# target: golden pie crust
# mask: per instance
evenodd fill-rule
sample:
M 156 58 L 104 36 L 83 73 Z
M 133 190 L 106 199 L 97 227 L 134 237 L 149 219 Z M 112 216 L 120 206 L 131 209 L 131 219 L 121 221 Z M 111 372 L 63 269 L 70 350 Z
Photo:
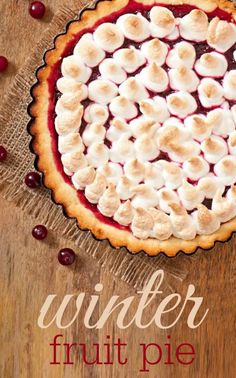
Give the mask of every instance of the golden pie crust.
M 168 240 L 162 241 L 150 238 L 146 240 L 142 240 L 137 238 L 130 232 L 99 221 L 94 213 L 83 205 L 78 198 L 76 189 L 66 183 L 57 168 L 54 157 L 51 144 L 50 133 L 48 127 L 48 117 L 49 95 L 47 80 L 55 63 L 57 63 L 65 47 L 71 40 L 75 34 L 88 27 L 92 27 L 98 20 L 114 12 L 121 10 L 128 4 L 129 0 L 113 0 L 111 1 L 102 1 L 98 2 L 96 8 L 92 10 L 88 9 L 84 10 L 81 15 L 79 21 L 71 22 L 67 30 L 66 34 L 60 35 L 55 39 L 55 47 L 45 54 L 45 65 L 37 71 L 37 76 L 38 82 L 32 89 L 32 93 L 33 101 L 28 109 L 33 120 L 30 123 L 30 133 L 33 137 L 32 146 L 34 152 L 37 156 L 36 164 L 39 171 L 43 172 L 44 183 L 47 188 L 51 189 L 53 198 L 56 203 L 62 205 L 67 215 L 72 218 L 76 218 L 80 229 L 85 230 L 90 230 L 95 237 L 100 240 L 108 239 L 111 245 L 116 248 L 125 247 L 132 253 L 137 253 L 143 251 L 149 255 L 154 256 L 162 252 L 168 256 L 174 256 L 181 251 L 187 254 L 191 254 L 199 247 L 205 249 L 213 248 L 215 241 L 226 241 L 231 237 L 232 233 L 236 231 L 236 218 L 222 225 L 218 231 L 210 235 L 199 235 L 194 239 L 190 241 L 179 239 L 171 236 Z M 162 0 L 158 2 L 151 0 L 136 0 L 145 5 L 159 4 L 164 5 L 181 5 L 185 4 L 195 6 L 207 12 L 214 11 L 217 7 L 232 14 L 233 17 L 236 21 L 236 10 L 232 2 L 227 0 Z

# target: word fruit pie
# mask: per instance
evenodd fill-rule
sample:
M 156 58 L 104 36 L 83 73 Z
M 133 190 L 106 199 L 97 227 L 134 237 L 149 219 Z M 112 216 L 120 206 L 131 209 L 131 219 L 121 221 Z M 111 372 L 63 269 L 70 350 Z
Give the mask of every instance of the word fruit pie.
M 198 247 L 207 249 L 213 246 L 215 241 L 226 241 L 236 229 L 236 12 L 234 5 L 230 1 L 210 0 L 161 0 L 161 4 L 148 0 L 113 0 L 99 2 L 94 10 L 83 10 L 79 20 L 70 23 L 66 33 L 55 38 L 55 47 L 45 54 L 45 65 L 37 71 L 38 82 L 32 89 L 33 101 L 30 107 L 32 119 L 30 130 L 33 137 L 33 149 L 38 157 L 38 169 L 43 172 L 45 185 L 52 190 L 55 202 L 63 206 L 67 215 L 76 218 L 81 229 L 89 229 L 97 239 L 108 239 L 114 247 L 126 246 L 133 254 L 143 250 L 151 256 L 163 252 L 171 257 L 180 251 L 191 253 Z

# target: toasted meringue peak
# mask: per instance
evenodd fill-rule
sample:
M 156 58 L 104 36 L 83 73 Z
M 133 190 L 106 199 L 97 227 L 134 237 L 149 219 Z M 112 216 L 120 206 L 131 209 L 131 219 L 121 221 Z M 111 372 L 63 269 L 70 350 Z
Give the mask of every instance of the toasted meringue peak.
M 222 86 L 216 81 L 214 79 L 208 78 L 204 78 L 201 82 L 198 88 L 198 92 L 200 101 L 203 106 L 207 108 L 211 108 L 212 107 L 221 105 L 223 103 L 224 99 L 223 97 L 224 93 Z
M 195 238 L 196 234 L 196 228 L 192 219 L 187 213 L 187 212 L 183 206 L 182 206 L 178 203 L 170 203 L 169 206 L 171 210 L 170 219 L 172 224 L 173 230 L 173 235 L 181 239 L 187 240 L 191 240 Z
M 117 185 L 116 190 L 119 195 L 121 200 L 127 200 L 133 197 L 133 194 L 132 189 L 134 186 L 134 184 L 132 180 L 125 176 L 121 176 L 121 177 Z
M 183 172 L 181 168 L 175 163 L 167 162 L 163 161 L 162 163 L 163 171 L 163 176 L 165 183 L 166 188 L 172 189 L 176 189 L 182 184 L 183 178 Z
M 194 139 L 198 141 L 203 141 L 208 138 L 210 137 L 213 127 L 213 125 L 207 121 L 207 118 L 203 115 L 199 114 L 197 115 L 193 115 L 186 118 L 184 122 L 185 123 L 185 127 L 190 131 Z
M 197 105 L 196 101 L 193 96 L 191 96 L 188 92 L 180 91 L 181 92 L 174 93 L 167 96 L 167 105 L 169 110 L 171 114 L 175 115 L 181 118 L 184 118 L 191 114 L 197 109 Z
M 124 170 L 125 174 L 133 183 L 137 184 L 143 181 L 145 173 L 145 168 L 144 164 L 137 159 L 132 159 L 124 164 Z
M 126 72 L 124 70 L 118 62 L 111 58 L 107 58 L 101 62 L 99 66 L 99 70 L 103 78 L 111 81 L 117 84 L 119 84 L 126 80 L 127 76 Z
M 199 60 L 197 60 L 195 67 L 196 70 L 198 74 L 204 77 L 216 77 L 218 78 L 224 76 L 226 72 L 228 67 L 228 63 L 226 59 L 223 55 L 216 52 L 209 52 L 211 53 L 206 53 L 201 56 Z
M 119 26 L 126 38 L 138 42 L 140 42 L 146 39 L 150 36 L 149 23 L 145 17 L 144 17 L 140 14 L 125 14 L 121 16 L 120 16 L 117 21 L 117 25 Z
M 77 81 L 69 77 L 62 77 L 57 80 L 57 89 L 63 94 L 64 94 L 69 96 L 64 96 L 64 105 L 68 102 L 72 101 L 71 100 L 71 96 L 75 97 L 77 100 L 79 96 L 80 97 L 80 101 L 84 100 L 87 96 L 88 92 L 87 90 L 87 86 L 81 82 L 77 82 Z
M 151 232 L 154 225 L 154 222 L 152 217 L 148 212 L 148 211 L 142 208 L 137 208 L 135 212 L 134 218 L 133 218 L 131 226 L 132 233 L 138 238 L 143 239 L 147 239 L 150 235 Z
M 179 67 L 175 69 L 171 69 L 169 72 L 170 85 L 172 89 L 177 90 L 189 92 L 195 92 L 200 82 L 195 72 L 184 65 L 180 65 Z
M 155 189 L 159 189 L 164 186 L 164 181 L 162 173 L 161 167 L 152 163 L 148 162 L 145 163 L 145 168 L 144 183 L 151 186 Z
M 164 7 L 158 6 L 153 6 L 150 12 L 151 28 L 151 32 L 152 36 L 156 37 L 161 38 L 167 37 L 169 35 L 174 31 L 176 22 L 173 13 L 168 9 Z
M 213 128 L 213 133 L 217 135 L 224 136 L 230 135 L 235 129 L 235 125 L 233 119 L 232 114 L 230 110 L 218 108 L 213 110 L 208 113 L 207 118 L 208 124 L 212 126 Z
M 139 102 L 139 107 L 142 114 L 149 119 L 154 120 L 158 122 L 163 122 L 167 119 L 169 118 L 170 114 L 167 107 L 166 100 L 161 97 L 157 96 L 153 99 L 146 99 Z
M 234 100 L 235 102 L 236 96 L 236 70 L 232 70 L 232 71 L 227 72 L 224 78 L 223 83 L 224 93 L 225 97 L 229 100 Z
M 157 93 L 163 92 L 164 91 L 168 88 L 169 80 L 168 76 L 165 70 L 157 65 L 155 62 L 153 62 L 143 69 L 138 76 L 143 84 L 144 84 L 146 88 Z
M 84 150 L 84 146 L 81 138 L 79 134 L 73 132 L 66 135 L 60 136 L 59 135 L 58 144 L 58 149 L 61 154 L 65 154 L 69 152 L 83 152 Z
M 58 134 L 60 135 L 64 135 L 72 132 L 73 131 L 79 130 L 81 124 L 81 120 L 83 115 L 83 106 L 79 105 L 76 111 L 72 112 L 66 111 L 61 112 L 56 116 L 55 121 L 55 128 Z
M 182 163 L 191 158 L 193 158 L 198 155 L 199 155 L 200 151 L 200 146 L 197 142 L 193 141 L 189 141 L 189 142 L 182 144 L 177 144 L 173 142 L 169 144 L 169 156 L 171 160 L 177 162 Z
M 120 165 L 115 163 L 109 162 L 110 163 L 106 163 L 102 166 L 97 169 L 97 171 L 106 177 L 108 183 L 112 183 L 116 185 L 117 185 L 123 173 L 123 171 Z
M 139 184 L 139 185 L 133 188 L 132 191 L 134 195 L 131 202 L 132 202 L 132 207 L 137 208 L 141 207 L 147 209 L 150 207 L 154 207 L 158 205 L 159 200 L 157 191 L 150 185 L 146 184 Z
M 208 235 L 213 233 L 218 230 L 220 226 L 220 222 L 217 216 L 213 211 L 208 209 L 208 208 L 201 204 L 202 205 L 198 205 L 198 210 L 193 213 L 193 218 L 195 222 L 197 229 L 197 233 L 200 235 Z
M 235 131 L 231 133 L 228 139 L 228 143 L 229 151 L 231 155 L 236 155 L 236 131 Z
M 228 199 L 235 202 L 236 200 L 236 185 L 234 184 L 235 185 L 231 185 L 231 186 L 227 192 L 226 196 L 227 198 Z
M 146 62 L 145 58 L 141 51 L 131 46 L 130 48 L 125 48 L 117 50 L 113 55 L 113 57 L 117 63 L 121 65 L 125 70 L 125 71 L 129 73 L 133 73 L 134 72 Z
M 119 86 L 119 91 L 121 95 L 132 101 L 137 102 L 149 97 L 148 91 L 146 90 L 144 86 L 138 79 L 134 77 L 130 77 Z
M 231 108 L 231 114 L 236 125 L 236 105 L 233 105 Z
M 115 213 L 114 216 L 114 220 L 115 220 L 120 224 L 126 226 L 130 224 L 131 223 L 134 216 L 134 211 L 130 201 L 129 200 L 124 203 L 121 204 L 118 209 Z
M 165 62 L 168 51 L 168 45 L 161 41 L 157 38 L 155 38 L 151 40 L 142 44 L 141 49 L 141 51 L 146 58 L 149 63 L 151 63 L 155 62 L 158 66 L 162 66 Z
M 108 186 L 108 187 L 102 195 L 100 199 L 99 198 L 98 207 L 99 211 L 104 215 L 109 217 L 113 216 L 119 207 L 120 205 L 120 199 L 118 193 L 116 192 L 115 185 L 110 183 Z
M 205 194 L 200 191 L 198 186 L 195 186 L 189 183 L 188 182 L 187 180 L 183 180 L 183 184 L 178 189 L 178 194 L 180 198 L 181 202 L 186 209 L 187 210 L 191 210 L 197 207 L 204 199 L 204 195 Z
M 127 161 L 132 159 L 136 156 L 133 142 L 129 140 L 129 136 L 127 135 L 122 135 L 117 141 L 113 142 L 112 147 L 110 153 L 110 157 L 113 162 L 121 163 L 123 164 Z
M 177 149 L 181 142 L 181 144 L 187 140 L 189 140 L 191 135 L 188 131 L 188 130 L 184 128 L 183 124 L 178 120 L 175 118 L 171 118 L 165 122 L 161 128 L 159 128 L 156 134 L 157 136 L 157 144 L 160 149 L 165 152 L 169 152 L 174 145 L 175 143 Z
M 78 170 L 72 177 L 72 182 L 75 188 L 78 190 L 84 189 L 86 186 L 92 184 L 93 180 L 94 181 L 96 174 L 96 173 L 93 167 L 89 166 Z
M 208 18 L 205 12 L 202 11 L 198 9 L 194 9 L 189 13 L 182 18 L 180 20 L 179 25 L 180 35 L 185 39 L 199 42 L 200 41 L 205 41 L 207 37 L 208 25 Z
M 93 167 L 97 168 L 104 164 L 108 162 L 109 158 L 109 150 L 107 146 L 102 142 L 93 142 L 89 147 L 87 153 L 87 157 L 88 161 Z
M 86 186 L 85 191 L 85 195 L 86 197 L 89 201 L 90 202 L 94 204 L 97 203 L 104 192 L 106 190 L 107 184 L 106 178 L 98 172 L 96 172 L 96 175 L 94 180 L 92 183 L 92 184 Z
M 112 114 L 116 117 L 120 116 L 121 117 L 127 119 L 125 120 L 129 120 L 137 116 L 138 112 L 136 107 L 135 104 L 126 97 L 124 95 L 122 96 L 118 96 L 113 99 L 110 104 L 110 110 Z
M 152 232 L 151 231 L 151 236 L 159 240 L 167 240 L 172 234 L 172 226 L 169 217 L 163 212 L 154 208 L 150 208 L 148 211 L 149 213 L 152 217 L 154 222 L 154 226 Z
M 219 160 L 228 154 L 228 149 L 227 144 L 222 137 L 212 136 L 207 139 L 201 143 L 201 149 L 204 153 L 204 156 L 207 161 L 212 164 L 216 164 Z
M 74 112 L 79 109 L 78 108 L 82 109 L 80 110 L 83 114 L 83 107 L 80 105 L 81 97 L 79 93 L 77 93 L 73 94 L 69 92 L 64 94 L 58 99 L 58 100 L 56 104 L 55 111 L 58 116 L 61 113 L 70 112 Z
M 69 175 L 70 175 L 78 170 L 83 168 L 87 166 L 87 160 L 82 152 L 74 151 L 76 152 L 67 153 L 62 155 L 61 158 L 61 159 L 63 166 L 67 171 Z
M 202 157 L 198 156 L 191 158 L 183 163 L 183 168 L 186 175 L 186 176 L 192 180 L 198 180 L 202 177 L 207 175 L 209 172 L 209 165 Z
M 159 204 L 159 208 L 166 213 L 170 214 L 171 210 L 169 206 L 170 203 L 178 203 L 180 202 L 179 198 L 177 194 L 174 190 L 165 188 L 163 188 L 158 191 Z
M 236 161 L 235 156 L 228 155 L 224 157 L 214 166 L 214 168 L 215 174 L 219 177 L 224 184 L 225 185 L 231 185 L 235 183 L 236 181 Z
M 169 67 L 174 68 L 178 67 L 180 65 L 184 65 L 188 67 L 189 68 L 193 68 L 196 58 L 196 52 L 194 46 L 188 42 L 183 41 L 178 43 L 177 43 L 173 49 L 168 54 L 166 62 Z
M 86 67 L 80 58 L 80 57 L 74 55 L 70 55 L 72 56 L 65 57 L 62 62 L 61 69 L 62 74 L 64 77 L 73 79 L 79 82 L 86 83 L 90 77 L 92 72 L 90 68 Z
M 221 21 L 218 17 L 214 17 L 216 18 L 212 19 L 209 25 L 207 36 L 207 43 L 218 51 L 222 53 L 226 52 L 227 50 L 231 48 L 236 41 L 236 29 L 235 25 L 226 21 L 222 20 Z
M 112 99 L 116 96 L 118 92 L 118 88 L 115 84 L 108 80 L 101 79 L 97 79 L 89 83 L 88 88 L 88 97 L 93 101 L 100 104 L 105 105 L 111 102 Z
M 103 23 L 97 27 L 93 35 L 95 43 L 104 50 L 108 52 L 112 52 L 119 48 L 123 44 L 124 40 L 124 36 L 122 32 L 118 26 L 116 24 L 112 23 Z
M 222 190 L 224 190 L 224 186 L 216 176 L 212 174 L 212 175 L 207 176 L 200 179 L 198 183 L 198 187 L 200 191 L 201 192 L 202 192 L 207 199 L 212 199 L 216 193 L 219 188 Z
M 215 195 L 212 201 L 212 209 L 218 218 L 220 222 L 226 222 L 235 217 L 236 213 L 236 210 L 235 201 L 232 201 L 232 200 L 222 196 L 222 191 L 218 190 Z
M 149 136 L 151 138 L 153 137 L 157 130 L 160 126 L 159 123 L 156 122 L 152 119 L 146 118 L 142 116 L 137 118 L 136 118 L 130 122 L 129 126 L 132 132 L 132 135 L 136 138 L 142 137 L 145 134 Z
M 158 157 L 160 152 L 154 140 L 149 138 L 151 137 L 147 134 L 144 134 L 136 139 L 134 145 L 136 152 L 136 156 L 138 156 L 140 161 L 144 162 L 147 161 L 151 161 Z
M 90 146 L 92 144 L 96 142 L 103 142 L 105 137 L 106 131 L 105 127 L 102 124 L 95 122 L 96 123 L 88 124 L 86 127 L 83 133 L 82 137 L 83 141 L 86 146 Z
M 92 34 L 88 33 L 86 33 L 81 37 L 79 41 L 76 45 L 74 49 L 74 53 L 75 57 L 79 57 L 86 65 L 90 67 L 94 67 L 98 65 L 105 57 L 105 52 L 97 45 L 93 39 L 93 38 Z
M 105 124 L 109 116 L 109 114 L 108 110 L 106 106 L 94 103 L 88 106 L 87 106 L 84 112 L 84 118 L 87 123 L 92 123 L 97 122 L 101 124 Z
M 109 140 L 113 142 L 117 141 L 121 136 L 127 136 L 127 138 L 131 137 L 131 133 L 129 125 L 121 118 L 117 117 L 111 121 L 111 125 L 107 132 L 106 137 Z

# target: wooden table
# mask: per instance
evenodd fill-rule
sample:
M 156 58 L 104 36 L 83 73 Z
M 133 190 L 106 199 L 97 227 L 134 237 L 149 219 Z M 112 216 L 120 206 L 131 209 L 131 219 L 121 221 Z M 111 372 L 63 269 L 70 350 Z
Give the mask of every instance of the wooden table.
M 235 238 L 224 244 L 217 244 L 213 250 L 204 253 L 198 252 L 193 259 L 187 278 L 178 287 L 179 291 L 184 297 L 189 283 L 196 285 L 196 294 L 204 298 L 203 309 L 210 308 L 206 319 L 200 327 L 192 331 L 186 326 L 187 309 L 175 327 L 168 331 L 160 330 L 153 325 L 143 330 L 133 325 L 126 330 L 120 330 L 116 325 L 117 313 L 113 314 L 102 330 L 86 330 L 83 324 L 83 316 L 91 294 L 94 294 L 94 285 L 100 281 L 105 288 L 100 297 L 99 305 L 94 315 L 95 320 L 113 294 L 120 295 L 121 299 L 134 294 L 137 302 L 139 297 L 133 289 L 102 269 L 91 259 L 84 258 L 85 254 L 79 257 L 76 265 L 69 269 L 58 265 L 56 256 L 58 249 L 64 246 L 63 240 L 57 240 L 53 234 L 44 242 L 35 241 L 31 236 L 31 230 L 36 222 L 13 205 L 0 197 L 0 247 L 1 253 L 0 276 L 1 307 L 0 320 L 1 333 L 0 376 L 4 378 L 21 377 L 37 378 L 56 377 L 110 377 L 149 377 L 234 378 L 236 370 L 235 320 L 236 310 L 236 263 Z M 59 6 L 76 4 L 76 0 L 62 0 L 44 1 L 49 7 L 49 12 L 44 21 L 33 20 L 28 14 L 28 0 L 0 0 L 0 55 L 6 55 L 11 63 L 8 72 L 0 77 L 0 98 L 7 90 L 8 86 L 14 79 L 14 75 L 23 64 Z M 97 342 L 103 345 L 108 334 L 114 343 L 119 338 L 128 344 L 127 349 L 128 363 L 124 366 L 118 364 L 86 366 L 82 361 L 77 348 L 72 353 L 73 365 L 49 365 L 52 358 L 52 349 L 49 345 L 57 333 L 63 334 L 63 342 L 86 342 L 92 351 L 92 344 Z M 54 325 L 46 329 L 39 328 L 37 324 L 40 309 L 48 294 L 57 294 L 60 301 L 67 294 L 78 294 L 86 291 L 85 303 L 80 315 L 73 325 L 64 331 L 58 330 Z M 162 362 L 155 366 L 150 366 L 150 373 L 139 372 L 142 365 L 139 343 L 157 343 L 163 346 L 167 341 L 167 335 L 171 336 L 173 347 L 188 340 L 195 347 L 196 355 L 194 363 L 188 366 L 178 364 L 166 365 Z M 150 314 L 154 312 L 159 301 L 158 297 L 150 307 Z M 72 315 L 72 307 L 67 315 Z M 150 354 L 149 358 L 154 358 L 155 354 Z M 74 247 L 69 242 L 67 246 Z

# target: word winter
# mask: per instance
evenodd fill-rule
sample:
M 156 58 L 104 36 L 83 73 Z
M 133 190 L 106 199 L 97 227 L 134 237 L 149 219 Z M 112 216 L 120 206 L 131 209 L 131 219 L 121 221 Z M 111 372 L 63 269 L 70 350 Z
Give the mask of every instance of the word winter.
M 119 295 L 113 295 L 102 310 L 97 311 L 100 295 L 103 289 L 103 285 L 99 283 L 94 288 L 96 294 L 91 296 L 89 303 L 86 309 L 83 321 L 85 327 L 89 329 L 102 329 L 106 323 L 111 314 L 116 311 L 117 315 L 116 321 L 117 325 L 120 329 L 126 329 L 134 324 L 139 328 L 144 329 L 154 323 L 159 329 L 169 329 L 176 325 L 183 313 L 186 307 L 191 307 L 186 321 L 189 328 L 194 329 L 200 326 L 206 317 L 209 310 L 200 311 L 204 298 L 195 296 L 195 286 L 191 284 L 187 287 L 186 293 L 183 297 L 177 293 L 168 294 L 164 299 L 160 299 L 156 308 L 157 297 L 163 294 L 161 288 L 164 278 L 164 270 L 159 270 L 154 272 L 144 289 L 138 292 L 140 296 L 139 301 L 134 303 L 135 296 L 131 296 L 119 301 Z M 49 295 L 42 306 L 38 320 L 39 327 L 44 329 L 50 327 L 54 322 L 59 329 L 65 329 L 71 326 L 79 316 L 81 309 L 85 301 L 86 293 L 83 292 L 78 295 L 65 295 L 56 313 L 49 322 L 46 323 L 45 319 L 53 302 L 57 295 Z M 69 321 L 63 323 L 63 316 L 68 307 L 73 315 Z M 134 315 L 130 320 L 128 314 L 132 305 L 137 307 Z M 150 304 L 155 302 L 155 309 L 153 314 L 150 314 Z M 175 316 L 167 317 L 170 312 Z M 100 312 L 101 316 L 94 315 Z M 149 320 L 145 322 L 147 315 Z M 72 299 L 77 299 L 72 303 Z M 173 319 L 168 322 L 169 318 Z M 75 306 L 75 308 L 69 306 Z

